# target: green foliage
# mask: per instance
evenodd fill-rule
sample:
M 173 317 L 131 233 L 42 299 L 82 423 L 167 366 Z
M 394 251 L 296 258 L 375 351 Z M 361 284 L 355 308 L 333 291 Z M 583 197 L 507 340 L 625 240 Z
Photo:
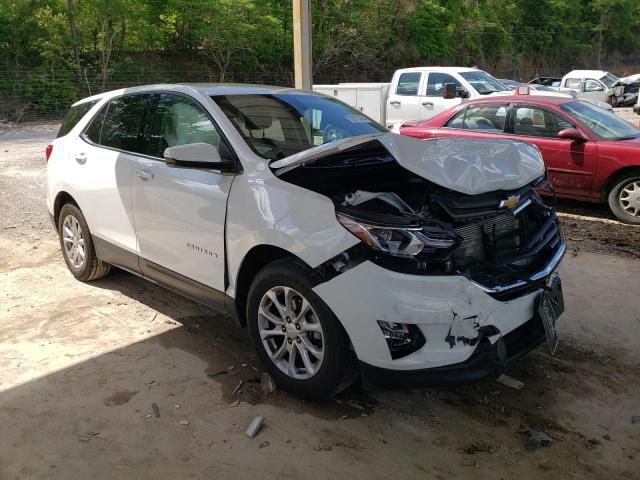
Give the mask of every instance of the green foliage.
M 230 80 L 254 77 L 290 78 L 292 63 L 292 9 L 291 0 L 0 0 L 0 82 L 25 101 L 35 100 L 50 107 L 82 93 L 148 81 L 176 81 L 198 72 L 197 80 Z M 313 0 L 314 77 L 321 81 L 388 80 L 393 69 L 414 65 L 442 64 L 483 67 L 497 74 L 526 78 L 535 74 L 561 74 L 574 67 L 621 67 L 626 62 L 640 64 L 640 0 Z M 46 82 L 45 92 L 38 92 L 37 82 Z
M 27 75 L 22 85 L 22 94 L 25 101 L 32 103 L 36 110 L 45 113 L 59 114 L 63 113 L 68 109 L 69 105 L 75 101 L 77 88 L 73 81 L 69 78 L 53 76 L 40 73 L 35 73 Z

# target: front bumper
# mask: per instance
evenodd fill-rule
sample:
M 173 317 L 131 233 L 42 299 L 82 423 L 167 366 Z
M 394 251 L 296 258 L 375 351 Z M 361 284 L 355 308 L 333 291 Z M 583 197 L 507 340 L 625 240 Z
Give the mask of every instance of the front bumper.
M 541 289 L 529 289 L 524 293 L 506 301 L 499 300 L 486 289 L 463 276 L 445 275 L 424 276 L 404 274 L 385 269 L 369 261 L 364 262 L 313 289 L 329 306 L 345 328 L 365 374 L 372 378 L 389 371 L 405 378 L 425 378 L 432 372 L 436 383 L 456 371 L 469 370 L 467 374 L 473 381 L 501 367 L 518 353 L 514 350 L 498 355 L 501 345 L 505 346 L 510 334 L 526 324 L 537 321 L 536 305 Z M 427 342 L 419 349 L 404 357 L 393 359 L 378 323 L 379 321 L 412 324 L 419 328 Z M 552 268 L 548 266 L 544 273 L 548 276 L 552 274 L 560 259 L 555 257 Z M 540 339 L 536 338 L 521 349 L 523 353 L 538 344 Z M 538 280 L 546 278 L 541 275 Z
M 400 371 L 375 367 L 364 362 L 359 362 L 363 388 L 370 390 L 379 390 L 431 386 L 472 384 L 480 381 L 492 374 L 501 371 L 511 362 L 529 352 L 545 341 L 545 332 L 540 318 L 537 316 L 505 335 L 493 344 L 486 340 L 481 342 L 471 356 L 465 361 L 453 365 L 424 369 Z

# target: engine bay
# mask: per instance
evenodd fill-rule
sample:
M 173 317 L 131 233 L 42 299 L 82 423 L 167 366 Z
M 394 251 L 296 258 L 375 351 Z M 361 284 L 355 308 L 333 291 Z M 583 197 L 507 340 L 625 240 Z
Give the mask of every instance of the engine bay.
M 470 195 L 440 186 L 407 170 L 378 142 L 373 141 L 282 173 L 281 179 L 324 195 L 333 201 L 339 221 L 371 248 L 356 248 L 354 252 L 344 252 L 348 256 L 367 259 L 393 270 L 413 274 L 461 274 L 490 289 L 525 278 L 545 264 L 563 241 L 554 210 L 545 205 L 534 189 L 546 183 L 544 176 L 514 191 L 499 191 Z M 352 263 L 354 258 L 342 260 Z

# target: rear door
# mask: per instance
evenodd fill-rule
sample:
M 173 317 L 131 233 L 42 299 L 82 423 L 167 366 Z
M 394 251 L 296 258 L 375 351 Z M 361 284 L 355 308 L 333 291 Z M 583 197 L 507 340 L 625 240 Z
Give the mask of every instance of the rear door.
M 575 124 L 568 118 L 558 113 L 539 106 L 522 104 L 515 104 L 513 108 L 511 133 L 512 138 L 528 141 L 539 147 L 548 170 L 549 179 L 557 193 L 583 197 L 588 197 L 591 191 L 597 166 L 597 144 L 591 140 L 581 143 L 566 139 L 561 139 L 556 136 L 559 131 L 568 128 L 576 128 Z
M 234 176 L 206 169 L 171 167 L 163 161 L 163 152 L 167 147 L 200 142 L 210 143 L 217 148 L 223 158 L 232 158 L 233 154 L 205 108 L 191 97 L 176 93 L 161 93 L 152 118 L 148 157 L 139 159 L 132 178 L 133 201 L 141 269 L 144 275 L 170 287 L 176 288 L 196 299 L 208 303 L 212 289 L 224 293 L 225 244 L 224 240 L 227 199 Z
M 456 85 L 456 91 L 462 90 L 463 88 L 459 81 L 450 74 L 439 72 L 429 72 L 427 75 L 425 94 L 420 103 L 420 120 L 427 120 L 460 103 L 462 99 L 459 97 L 448 99 L 443 98 L 444 90 L 446 84 L 452 83 Z
M 387 126 L 403 123 L 407 121 L 416 121 L 420 119 L 420 111 L 421 103 L 423 98 L 421 94 L 423 90 L 423 77 L 426 75 L 421 72 L 403 72 L 398 75 L 397 83 L 394 81 L 389 92 L 387 103 Z
M 146 151 L 146 124 L 149 113 L 152 96 L 145 94 L 134 94 L 115 98 L 108 102 L 89 124 L 71 151 L 72 159 L 70 163 L 77 174 L 68 176 L 74 180 L 73 191 L 94 237 L 100 258 L 137 271 L 136 240 L 130 187 L 132 173 L 135 166 L 135 154 Z

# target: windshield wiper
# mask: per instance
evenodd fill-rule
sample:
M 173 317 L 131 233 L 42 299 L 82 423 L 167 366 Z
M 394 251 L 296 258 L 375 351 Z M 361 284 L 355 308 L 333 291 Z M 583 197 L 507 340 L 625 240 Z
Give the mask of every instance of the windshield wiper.
M 640 133 L 632 135 L 617 138 L 614 140 L 618 141 L 622 141 L 627 140 L 636 139 L 640 137 Z

